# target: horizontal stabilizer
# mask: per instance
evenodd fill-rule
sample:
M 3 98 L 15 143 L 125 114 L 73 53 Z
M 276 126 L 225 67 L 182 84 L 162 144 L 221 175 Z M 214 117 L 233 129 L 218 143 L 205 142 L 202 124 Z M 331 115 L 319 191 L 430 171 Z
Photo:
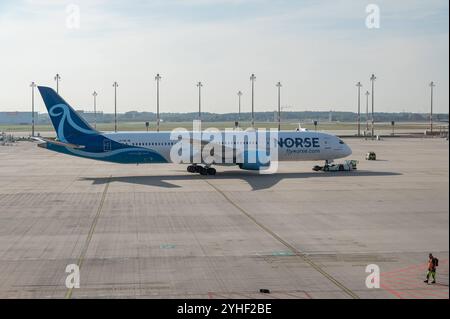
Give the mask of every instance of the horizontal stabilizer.
M 51 144 L 64 147 L 75 149 L 83 149 L 86 147 L 82 145 L 77 145 L 54 140 L 42 138 L 40 139 L 44 142 L 40 144 L 38 144 L 38 146 L 43 148 L 47 148 L 47 144 Z

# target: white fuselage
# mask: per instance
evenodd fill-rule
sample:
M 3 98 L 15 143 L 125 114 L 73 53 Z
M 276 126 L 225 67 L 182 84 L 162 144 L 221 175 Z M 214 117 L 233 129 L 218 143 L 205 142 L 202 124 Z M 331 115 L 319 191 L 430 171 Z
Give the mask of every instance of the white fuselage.
M 255 140 L 246 138 L 248 132 L 244 131 L 226 131 L 211 133 L 203 132 L 202 134 L 194 132 L 186 132 L 192 139 L 206 143 L 210 142 L 221 145 L 228 148 L 236 149 L 240 147 L 244 147 L 249 150 L 258 148 L 266 150 L 270 153 L 269 146 L 277 144 L 276 152 L 278 161 L 302 161 L 331 160 L 346 157 L 352 153 L 351 149 L 342 140 L 335 136 L 327 133 L 308 131 L 282 131 L 278 132 L 273 136 L 269 136 L 268 132 L 263 134 L 257 132 Z M 171 158 L 171 151 L 173 147 L 179 147 L 181 143 L 191 143 L 186 139 L 179 140 L 177 136 L 172 132 L 122 132 L 118 133 L 102 133 L 105 137 L 121 144 L 137 147 L 154 151 L 158 153 L 162 156 L 169 162 L 174 162 Z M 261 142 L 265 139 L 259 140 L 262 134 L 266 138 L 265 141 L 266 147 L 262 147 Z

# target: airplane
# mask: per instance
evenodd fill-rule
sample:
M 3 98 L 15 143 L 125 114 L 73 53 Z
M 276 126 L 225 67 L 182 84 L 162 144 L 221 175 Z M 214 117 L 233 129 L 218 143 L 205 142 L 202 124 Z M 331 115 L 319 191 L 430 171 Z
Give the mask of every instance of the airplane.
M 203 132 L 187 131 L 188 137 L 180 137 L 174 138 L 174 132 L 101 132 L 96 130 L 73 109 L 62 97 L 51 88 L 42 86 L 37 86 L 46 107 L 57 136 L 55 140 L 40 137 L 38 146 L 52 151 L 74 156 L 90 159 L 123 164 L 181 163 L 173 160 L 173 148 L 177 147 L 183 150 L 188 145 L 193 151 L 181 162 L 188 165 L 186 170 L 190 173 L 199 173 L 203 175 L 216 175 L 216 170 L 212 165 L 236 166 L 244 170 L 262 170 L 267 168 L 275 161 L 313 161 L 324 160 L 326 164 L 336 159 L 347 157 L 352 153 L 351 148 L 335 135 L 321 132 L 311 132 L 306 130 L 294 131 L 277 131 L 272 142 L 270 133 L 253 132 L 254 138 L 248 138 L 249 131 L 224 131 L 217 133 L 220 138 L 212 141 L 210 135 Z M 212 158 L 207 160 L 202 152 L 209 144 L 212 151 L 208 151 Z M 231 158 L 225 158 L 224 154 L 232 154 Z M 264 154 L 266 159 L 262 160 Z M 218 152 L 216 148 L 222 151 Z

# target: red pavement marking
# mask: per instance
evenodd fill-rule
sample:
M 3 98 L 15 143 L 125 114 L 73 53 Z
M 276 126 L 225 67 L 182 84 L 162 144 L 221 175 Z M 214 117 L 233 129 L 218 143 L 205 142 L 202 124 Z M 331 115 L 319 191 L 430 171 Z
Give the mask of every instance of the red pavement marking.
M 416 291 L 405 291 L 401 294 L 404 295 L 408 295 L 413 298 L 422 298 L 423 296 L 423 295 L 436 297 L 440 297 L 440 295 L 435 293 L 431 291 L 422 291 L 424 290 L 419 291 L 415 290 Z
M 308 292 L 304 291 L 304 293 L 307 297 L 307 299 L 314 299 L 312 297 Z
M 404 299 L 400 296 L 403 294 L 399 292 L 389 288 L 389 287 L 381 285 L 382 288 L 389 292 L 393 295 L 400 299 Z
M 422 290 L 415 290 L 407 291 L 401 290 L 403 291 L 397 290 L 392 290 L 392 289 L 389 291 L 398 297 L 403 298 L 419 298 L 428 296 L 439 297 L 439 295 L 431 294 L 433 293 L 428 293 Z
M 427 265 L 428 264 L 424 263 L 422 264 L 417 265 L 412 265 L 407 267 L 398 269 L 391 271 L 383 273 L 384 276 L 388 276 L 397 274 L 398 273 L 403 273 L 409 270 L 413 270 L 417 268 L 418 267 L 424 267 L 425 270 Z
M 449 293 L 447 286 L 430 286 L 423 283 L 423 278 L 425 278 L 427 263 L 422 263 L 417 265 L 412 265 L 404 268 L 386 272 L 381 274 L 381 287 L 393 295 L 400 299 L 409 298 L 424 298 L 428 297 L 441 298 L 448 298 Z M 449 260 L 440 261 L 440 266 L 448 264 Z M 440 287 L 444 287 L 444 289 L 439 289 Z

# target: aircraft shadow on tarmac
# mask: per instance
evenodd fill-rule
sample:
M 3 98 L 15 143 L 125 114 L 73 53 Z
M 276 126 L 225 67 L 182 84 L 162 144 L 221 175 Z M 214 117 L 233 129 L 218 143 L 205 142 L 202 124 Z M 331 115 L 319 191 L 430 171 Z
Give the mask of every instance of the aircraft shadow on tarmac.
M 375 172 L 371 171 L 343 172 L 328 172 L 330 173 L 316 172 L 278 173 L 270 175 L 262 175 L 255 172 L 231 172 L 219 172 L 214 176 L 203 176 L 195 174 L 183 175 L 165 175 L 143 176 L 92 177 L 87 177 L 81 178 L 81 180 L 92 181 L 94 185 L 116 182 L 128 183 L 132 184 L 170 188 L 181 188 L 182 186 L 171 183 L 171 181 L 183 181 L 206 180 L 241 180 L 247 182 L 252 188 L 252 190 L 261 190 L 271 188 L 282 180 L 289 179 L 321 178 L 346 177 L 357 177 L 398 176 L 403 174 L 391 172 Z

